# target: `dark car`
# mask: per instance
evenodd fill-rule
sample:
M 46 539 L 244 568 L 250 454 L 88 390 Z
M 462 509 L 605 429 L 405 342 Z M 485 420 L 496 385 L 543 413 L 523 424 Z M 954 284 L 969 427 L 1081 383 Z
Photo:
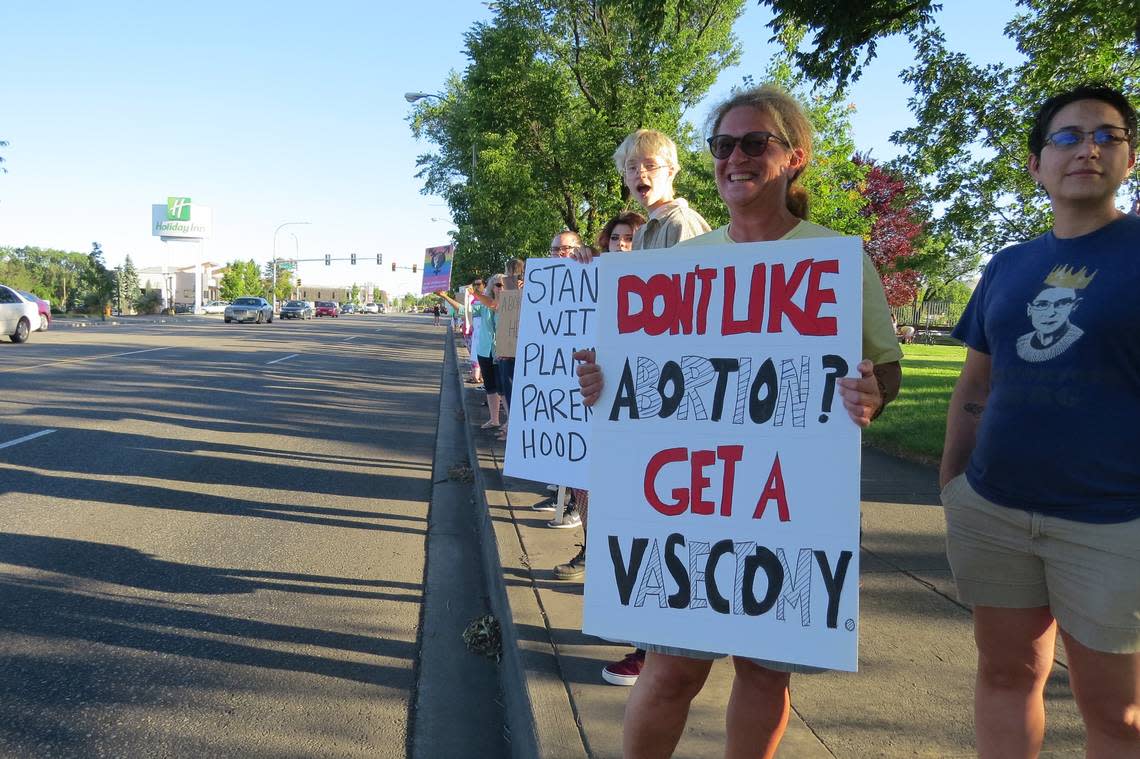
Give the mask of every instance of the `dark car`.
M 32 293 L 20 290 L 19 293 L 29 300 L 37 303 L 39 317 L 39 321 L 37 331 L 45 331 L 50 327 L 51 321 L 50 302 L 37 296 Z
M 304 320 L 313 318 L 313 308 L 305 301 L 297 300 L 293 300 L 285 303 L 280 310 L 280 318 L 287 319 L 295 318 Z
M 334 301 L 318 300 L 316 303 L 315 316 L 320 317 L 327 316 L 337 318 L 340 312 L 338 304 Z

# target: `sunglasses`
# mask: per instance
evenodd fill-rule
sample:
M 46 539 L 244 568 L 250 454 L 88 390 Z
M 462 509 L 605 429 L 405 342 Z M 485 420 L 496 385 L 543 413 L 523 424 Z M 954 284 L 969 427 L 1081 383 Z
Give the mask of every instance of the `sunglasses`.
M 1071 149 L 1083 143 L 1086 135 L 1091 136 L 1094 144 L 1101 147 L 1113 146 L 1124 143 L 1128 137 L 1128 133 L 1126 129 L 1119 127 L 1100 127 L 1090 131 L 1086 131 L 1070 128 L 1058 130 L 1046 138 L 1047 142 L 1059 149 Z
M 496 288 L 500 288 L 504 287 L 503 283 L 499 282 L 498 282 L 494 284 L 495 289 Z
M 721 160 L 729 158 L 738 143 L 743 153 L 752 157 L 758 157 L 764 154 L 770 141 L 774 140 L 783 145 L 790 148 L 789 143 L 777 136 L 765 131 L 754 131 L 746 134 L 739 138 L 731 135 L 714 135 L 707 140 L 710 150 L 714 158 Z

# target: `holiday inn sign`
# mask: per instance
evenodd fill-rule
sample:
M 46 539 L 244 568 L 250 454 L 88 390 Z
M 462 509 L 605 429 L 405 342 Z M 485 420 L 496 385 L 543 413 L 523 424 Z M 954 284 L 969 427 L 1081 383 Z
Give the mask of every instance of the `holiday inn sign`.
M 158 204 L 152 205 L 152 235 L 168 239 L 202 239 L 210 237 L 212 232 L 212 216 L 211 209 L 193 204 L 190 197 L 169 196 L 165 205 Z

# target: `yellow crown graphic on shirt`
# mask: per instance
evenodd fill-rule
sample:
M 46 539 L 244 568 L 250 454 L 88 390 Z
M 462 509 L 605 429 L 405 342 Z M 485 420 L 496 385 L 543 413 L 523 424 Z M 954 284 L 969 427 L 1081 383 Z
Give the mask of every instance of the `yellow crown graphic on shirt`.
M 1086 288 L 1096 275 L 1095 271 L 1090 275 L 1084 267 L 1078 271 L 1067 266 L 1062 265 L 1054 268 L 1044 280 L 1045 284 L 1055 287 L 1074 289 Z

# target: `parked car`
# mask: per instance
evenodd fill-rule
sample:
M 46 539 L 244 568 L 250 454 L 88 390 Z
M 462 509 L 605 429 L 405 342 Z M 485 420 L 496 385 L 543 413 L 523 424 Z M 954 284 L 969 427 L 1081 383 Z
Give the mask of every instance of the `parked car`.
M 50 302 L 39 297 L 29 292 L 20 290 L 16 291 L 27 300 L 37 303 L 39 318 L 37 331 L 45 331 L 50 327 L 51 321 L 51 317 Z
M 0 334 L 8 334 L 13 343 L 22 343 L 27 340 L 34 325 L 39 325 L 40 316 L 38 304 L 33 300 L 21 295 L 19 291 L 0 284 Z
M 357 310 L 355 304 L 351 303 L 345 303 L 340 305 L 339 309 L 341 314 L 349 314 L 356 313 Z
M 338 317 L 340 312 L 339 306 L 335 301 L 319 300 L 316 301 L 315 316 L 318 317 L 329 316 L 334 318 Z
M 224 320 L 226 324 L 232 321 L 252 321 L 258 323 L 272 323 L 274 317 L 272 305 L 263 297 L 243 296 L 236 299 L 224 309 Z
M 313 318 L 313 309 L 308 302 L 299 300 L 287 301 L 280 309 L 280 315 L 281 319 L 296 318 L 304 320 Z
M 206 314 L 224 314 L 227 306 L 230 305 L 230 301 L 222 300 L 214 300 L 205 304 L 203 311 Z
M 375 303 L 366 303 L 363 307 L 363 312 L 370 314 L 376 314 L 380 313 L 380 307 Z

